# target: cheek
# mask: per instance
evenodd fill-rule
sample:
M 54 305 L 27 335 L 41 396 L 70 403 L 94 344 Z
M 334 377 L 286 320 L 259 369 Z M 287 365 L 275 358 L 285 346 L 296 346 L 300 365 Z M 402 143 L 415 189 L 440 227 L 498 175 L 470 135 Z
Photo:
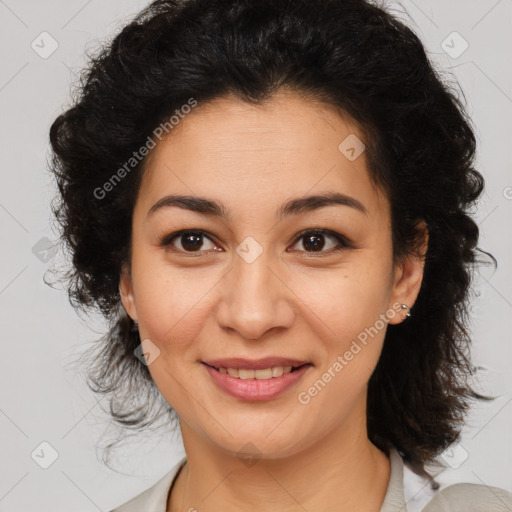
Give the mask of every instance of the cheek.
M 331 333 L 328 337 L 318 337 L 318 347 L 322 347 L 322 356 L 317 367 L 298 392 L 297 397 L 298 402 L 313 417 L 322 417 L 324 428 L 328 430 L 346 419 L 356 406 L 363 402 L 368 382 L 379 360 L 388 323 L 381 318 L 387 311 L 383 305 L 383 298 L 376 289 L 373 295 L 366 294 L 344 287 L 344 293 L 337 289 L 332 301 L 326 299 L 322 309 L 322 321 L 328 326 Z
M 217 280 L 199 279 L 190 273 L 179 271 L 168 266 L 154 264 L 146 266 L 134 267 L 132 271 L 134 282 L 138 284 L 136 291 L 136 300 L 141 340 L 149 339 L 158 349 L 158 356 L 148 367 L 151 377 L 167 401 L 177 411 L 186 417 L 190 408 L 190 397 L 187 391 L 190 370 L 201 357 L 200 348 L 195 341 L 200 337 L 200 332 L 211 307 L 208 301 L 209 293 Z
M 318 371 L 308 384 L 313 387 L 310 394 L 306 389 L 306 400 L 309 398 L 317 404 L 326 403 L 352 402 L 363 391 L 379 359 L 386 331 L 390 311 L 389 298 L 391 287 L 389 274 L 391 262 L 383 255 L 368 252 L 365 254 L 361 253 L 344 267 L 333 272 L 317 273 L 314 280 L 310 277 L 301 279 L 301 297 L 307 305 L 304 311 L 311 310 L 314 314 L 309 313 L 311 326 L 315 315 L 320 320 L 315 322 L 326 327 L 317 332 L 318 344 L 322 346 L 323 355 Z
M 175 361 L 170 356 L 175 356 L 189 348 L 194 350 L 193 340 L 197 338 L 211 307 L 211 301 L 217 285 L 221 285 L 218 273 L 206 268 L 175 269 L 161 257 L 151 253 L 141 251 L 141 255 L 134 253 L 132 260 L 132 275 L 135 287 L 135 297 L 141 337 L 148 338 L 157 345 L 163 356 L 169 356 L 169 362 Z M 194 354 L 190 353 L 189 357 L 194 359 Z
M 390 270 L 391 261 L 387 261 L 386 255 L 368 252 L 356 254 L 340 268 L 323 271 L 317 271 L 295 276 L 290 276 L 290 282 L 294 290 L 298 290 L 297 295 L 304 304 L 308 306 L 329 329 L 332 335 L 336 334 L 342 339 L 352 338 L 366 328 L 372 326 L 389 307 L 388 303 L 391 291 Z

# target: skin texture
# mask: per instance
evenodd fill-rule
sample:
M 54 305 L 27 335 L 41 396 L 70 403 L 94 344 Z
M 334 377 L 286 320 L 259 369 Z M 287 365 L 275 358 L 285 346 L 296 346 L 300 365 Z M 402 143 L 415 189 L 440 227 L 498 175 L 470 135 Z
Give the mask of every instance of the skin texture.
M 157 387 L 179 416 L 187 459 L 168 499 L 168 512 L 194 508 L 200 511 L 299 511 L 378 511 L 384 498 L 390 475 L 389 459 L 368 440 L 366 428 L 367 383 L 378 361 L 387 327 L 382 328 L 307 405 L 299 403 L 298 392 L 305 391 L 344 354 L 361 332 L 370 327 L 396 303 L 413 306 L 422 283 L 423 259 L 412 255 L 393 266 L 389 201 L 370 180 L 364 153 L 352 162 L 339 151 L 338 146 L 351 133 L 364 140 L 354 121 L 324 105 L 283 89 L 264 105 L 251 106 L 231 96 L 198 105 L 150 154 L 133 214 L 131 267 L 123 269 L 120 286 L 123 305 L 130 316 L 139 323 L 141 340 L 150 339 L 161 353 L 148 367 Z M 247 401 L 228 396 L 216 386 L 200 361 L 228 357 L 260 358 L 270 356 L 293 357 L 313 364 L 295 385 L 277 398 L 259 402 Z M 361 201 L 368 213 L 346 206 L 335 205 L 278 219 L 275 211 L 290 199 L 326 192 L 340 192 Z M 176 207 L 161 208 L 148 215 L 151 206 L 168 194 L 194 195 L 221 202 L 231 217 L 222 219 Z M 351 246 L 333 253 L 338 241 L 326 235 L 323 253 L 308 251 L 304 238 L 294 241 L 299 231 L 315 228 L 329 229 L 349 238 Z M 178 236 L 167 248 L 160 245 L 165 236 L 182 229 L 204 230 L 213 236 L 204 239 L 201 256 L 187 256 Z M 264 251 L 254 262 L 248 264 L 235 250 L 248 235 L 254 238 Z M 250 442 L 261 459 L 248 468 L 236 454 Z M 389 323 L 404 321 L 404 312 L 398 312 Z

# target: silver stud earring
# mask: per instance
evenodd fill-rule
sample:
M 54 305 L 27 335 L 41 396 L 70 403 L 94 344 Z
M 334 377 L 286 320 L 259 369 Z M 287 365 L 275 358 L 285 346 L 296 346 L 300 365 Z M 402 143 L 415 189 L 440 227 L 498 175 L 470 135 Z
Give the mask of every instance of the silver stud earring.
M 411 316 L 410 309 L 407 305 L 403 304 L 401 304 L 401 309 L 404 310 L 404 309 L 408 311 L 406 312 L 405 316 L 407 317 L 410 317 Z

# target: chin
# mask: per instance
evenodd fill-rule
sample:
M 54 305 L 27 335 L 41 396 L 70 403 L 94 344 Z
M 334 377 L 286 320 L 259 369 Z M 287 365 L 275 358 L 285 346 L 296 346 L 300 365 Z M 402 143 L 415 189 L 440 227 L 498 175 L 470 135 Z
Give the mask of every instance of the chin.
M 311 436 L 311 438 L 304 438 L 306 432 L 300 424 L 292 426 L 289 424 L 285 426 L 283 420 L 286 414 L 280 416 L 279 421 L 253 421 L 252 425 L 233 423 L 224 423 L 232 437 L 222 429 L 221 433 L 217 428 L 214 432 L 203 432 L 203 436 L 210 438 L 210 441 L 221 449 L 239 458 L 249 454 L 259 458 L 272 459 L 279 459 L 289 457 L 314 444 L 317 436 Z

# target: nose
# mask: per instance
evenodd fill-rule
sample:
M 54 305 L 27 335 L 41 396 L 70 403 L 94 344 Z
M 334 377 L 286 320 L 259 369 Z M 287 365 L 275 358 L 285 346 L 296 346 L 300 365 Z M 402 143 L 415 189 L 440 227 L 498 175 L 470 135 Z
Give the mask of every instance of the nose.
M 293 306 L 293 294 L 286 284 L 286 280 L 275 268 L 271 268 L 264 251 L 256 260 L 249 263 L 237 255 L 234 259 L 234 268 L 227 274 L 217 312 L 217 320 L 222 329 L 237 332 L 243 339 L 254 340 L 261 339 L 271 331 L 290 327 L 293 323 L 295 316 L 295 310 Z

